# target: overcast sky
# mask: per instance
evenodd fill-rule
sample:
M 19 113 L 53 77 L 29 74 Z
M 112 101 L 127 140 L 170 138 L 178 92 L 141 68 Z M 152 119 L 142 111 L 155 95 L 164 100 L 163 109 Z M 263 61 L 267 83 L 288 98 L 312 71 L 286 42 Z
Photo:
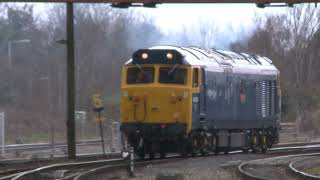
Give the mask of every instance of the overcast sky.
M 206 28 L 212 28 L 216 30 L 216 32 L 212 38 L 212 46 L 222 49 L 228 49 L 231 42 L 238 40 L 250 35 L 254 28 L 253 19 L 254 21 L 255 16 L 262 16 L 273 14 L 279 14 L 284 12 L 288 9 L 286 7 L 268 8 L 257 8 L 255 4 L 164 4 L 156 6 L 158 8 L 137 8 L 136 10 L 148 15 L 149 16 L 154 18 L 154 24 L 158 26 L 162 31 L 168 34 L 181 31 L 183 28 L 187 29 L 189 37 L 193 35 L 194 45 L 198 46 L 196 39 L 201 37 L 199 35 L 194 35 L 194 33 L 199 32 L 199 24 L 204 23 Z M 166 43 L 166 40 L 162 41 Z
M 253 20 L 255 16 L 263 16 L 271 14 L 277 14 L 285 12 L 288 8 L 286 7 L 279 7 L 257 8 L 255 4 L 161 4 L 154 8 L 145 8 L 137 7 L 131 8 L 129 9 L 144 14 L 148 17 L 152 18 L 155 25 L 165 33 L 169 34 L 181 31 L 183 28 L 189 30 L 189 37 L 191 32 L 196 32 L 200 21 L 205 24 L 208 23 L 208 29 L 213 24 L 218 32 L 213 44 L 216 46 L 223 49 L 228 48 L 229 43 L 239 38 L 239 37 L 248 35 L 254 29 Z M 35 3 L 35 10 L 37 14 L 45 14 L 48 5 L 45 4 Z M 126 9 L 119 9 L 119 11 L 126 11 Z M 195 40 L 199 37 L 195 36 Z
M 211 21 L 218 26 L 223 28 L 232 26 L 235 29 L 252 27 L 253 23 L 253 20 L 256 15 L 261 16 L 268 14 L 278 14 L 286 11 L 287 8 L 257 8 L 255 4 L 164 4 L 156 6 L 158 8 L 142 8 L 136 9 L 151 16 L 155 18 L 155 23 L 159 26 L 164 30 L 179 30 L 183 26 L 191 27 L 198 24 L 199 21 L 207 22 Z
M 221 27 L 229 27 L 231 26 L 236 29 L 241 28 L 251 27 L 255 15 L 261 16 L 262 15 L 280 13 L 286 11 L 286 7 L 261 8 L 257 8 L 255 4 L 236 4 L 161 4 L 157 5 L 157 8 L 129 8 L 140 12 L 154 18 L 156 25 L 160 27 L 164 31 L 175 31 L 180 30 L 181 26 L 191 27 L 195 25 L 200 21 L 206 22 L 207 21 L 212 21 L 216 24 Z M 45 12 L 48 5 L 43 4 L 39 3 L 35 3 L 35 8 L 37 13 L 41 13 Z

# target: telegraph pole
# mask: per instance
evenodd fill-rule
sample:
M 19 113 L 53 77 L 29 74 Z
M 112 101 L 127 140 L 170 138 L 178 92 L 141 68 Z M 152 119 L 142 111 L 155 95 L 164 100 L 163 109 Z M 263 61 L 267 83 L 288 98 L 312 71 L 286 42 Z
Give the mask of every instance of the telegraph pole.
M 74 23 L 73 8 L 73 4 L 71 1 L 66 3 L 67 7 L 66 8 L 66 22 L 67 30 L 66 28 L 67 34 L 67 133 L 68 143 L 67 141 L 68 147 L 68 158 L 71 159 L 75 159 L 76 157 L 75 135 L 75 66 L 74 45 Z

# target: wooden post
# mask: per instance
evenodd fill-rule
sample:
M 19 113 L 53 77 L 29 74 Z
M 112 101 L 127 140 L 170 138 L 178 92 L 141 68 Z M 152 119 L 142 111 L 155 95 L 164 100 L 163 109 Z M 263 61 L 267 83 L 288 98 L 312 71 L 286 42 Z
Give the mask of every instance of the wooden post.
M 67 6 L 66 11 L 67 17 L 66 21 L 67 31 L 67 127 L 68 149 L 68 155 L 69 159 L 75 159 L 76 157 L 75 133 L 75 66 L 74 45 L 74 24 L 73 7 L 73 3 L 71 2 L 67 2 L 66 4 Z

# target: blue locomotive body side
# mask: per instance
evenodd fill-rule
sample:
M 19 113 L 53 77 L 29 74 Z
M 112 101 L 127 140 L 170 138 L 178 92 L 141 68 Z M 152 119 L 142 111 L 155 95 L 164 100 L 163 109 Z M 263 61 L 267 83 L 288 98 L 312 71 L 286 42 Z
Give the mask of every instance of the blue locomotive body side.
M 276 128 L 280 125 L 278 120 L 280 115 L 279 104 L 279 96 L 277 95 L 276 76 L 266 75 L 257 75 L 231 74 L 227 75 L 223 73 L 205 71 L 206 77 L 202 88 L 205 90 L 201 93 L 205 93 L 205 99 L 200 99 L 200 94 L 193 96 L 200 100 L 197 102 L 192 102 L 197 106 L 201 106 L 198 108 L 193 108 L 193 128 L 196 129 L 204 126 L 208 128 L 221 129 L 233 129 Z M 202 108 L 202 117 L 200 117 L 200 112 Z

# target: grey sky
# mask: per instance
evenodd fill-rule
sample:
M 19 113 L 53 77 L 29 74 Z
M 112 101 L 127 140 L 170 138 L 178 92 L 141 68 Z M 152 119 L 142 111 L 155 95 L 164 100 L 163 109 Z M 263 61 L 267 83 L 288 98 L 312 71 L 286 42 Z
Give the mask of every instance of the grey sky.
M 153 22 L 163 33 L 170 34 L 178 33 L 183 30 L 187 29 L 189 36 L 193 36 L 193 39 L 198 39 L 200 35 L 193 32 L 198 32 L 199 24 L 207 24 L 207 28 L 215 28 L 216 32 L 212 41 L 212 45 L 218 48 L 227 49 L 230 43 L 235 40 L 247 36 L 254 29 L 254 25 L 253 21 L 256 16 L 262 16 L 273 14 L 277 14 L 285 12 L 288 8 L 287 7 L 257 8 L 255 4 L 161 4 L 154 8 L 130 8 L 130 10 L 145 14 L 147 18 L 151 18 Z M 43 18 L 48 6 L 45 4 L 35 3 L 35 10 L 37 14 L 41 13 Z M 199 45 L 195 40 L 194 45 Z M 161 42 L 165 42 L 167 40 L 161 40 Z M 125 11 L 122 8 L 121 11 Z

